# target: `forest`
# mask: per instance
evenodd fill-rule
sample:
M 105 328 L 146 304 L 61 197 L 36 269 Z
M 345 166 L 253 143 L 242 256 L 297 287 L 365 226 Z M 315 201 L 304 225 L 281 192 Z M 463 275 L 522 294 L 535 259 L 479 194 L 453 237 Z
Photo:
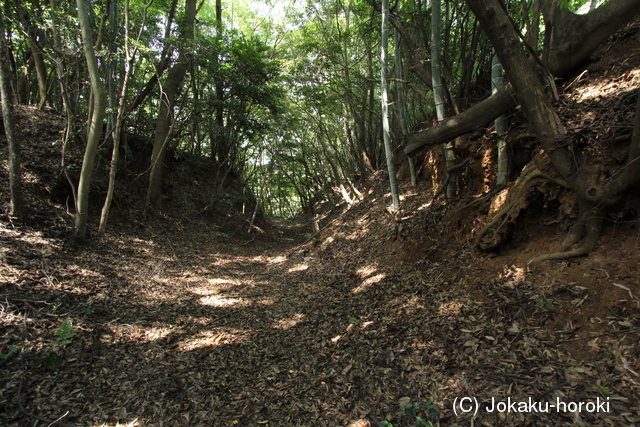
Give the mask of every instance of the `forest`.
M 640 425 L 640 196 L 640 3 L 636 0 L 297 0 L 5 0 L 0 6 L 0 326 L 0 424 L 10 426 L 288 426 L 413 427 L 495 425 Z

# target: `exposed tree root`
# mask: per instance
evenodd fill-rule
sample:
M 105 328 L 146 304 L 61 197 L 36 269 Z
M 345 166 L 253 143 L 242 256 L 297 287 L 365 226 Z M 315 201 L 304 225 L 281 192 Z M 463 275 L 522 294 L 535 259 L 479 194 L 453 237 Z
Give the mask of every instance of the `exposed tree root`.
M 583 229 L 586 233 L 583 243 L 580 247 L 570 250 L 547 254 L 539 256 L 530 260 L 527 265 L 547 260 L 563 260 L 587 255 L 593 250 L 601 234 L 605 216 L 594 213 L 594 214 L 582 220 L 572 228 L 572 230 L 563 243 L 563 247 L 570 243 L 574 243 L 578 241 Z
M 530 182 L 535 179 L 540 178 L 549 180 L 563 186 L 568 186 L 564 181 L 549 176 L 536 168 L 526 172 L 525 176 L 521 178 L 519 182 L 515 184 L 511 191 L 515 192 L 508 203 L 504 205 L 484 227 L 478 231 L 475 242 L 475 246 L 485 250 L 489 250 L 497 247 L 506 234 L 506 226 L 510 220 L 514 217 L 513 212 L 519 206 L 524 198 Z

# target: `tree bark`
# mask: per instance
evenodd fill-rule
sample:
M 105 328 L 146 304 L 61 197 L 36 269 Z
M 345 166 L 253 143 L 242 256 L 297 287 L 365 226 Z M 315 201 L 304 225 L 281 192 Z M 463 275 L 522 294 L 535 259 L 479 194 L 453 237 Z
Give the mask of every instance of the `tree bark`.
M 165 200 L 162 190 L 167 143 L 168 143 L 175 100 L 179 87 L 188 69 L 190 58 L 188 41 L 194 39 L 194 28 L 196 12 L 196 0 L 186 0 L 184 21 L 182 25 L 181 36 L 183 43 L 177 61 L 168 72 L 167 78 L 161 88 L 161 95 L 160 104 L 155 131 L 153 150 L 151 158 L 151 169 L 147 194 L 146 207 L 162 208 Z
M 559 77 L 567 75 L 576 67 L 588 59 L 601 43 L 605 41 L 620 28 L 635 18 L 640 12 L 640 0 L 611 0 L 584 15 L 578 15 L 565 8 L 557 6 L 555 12 L 553 35 L 549 48 L 549 69 L 554 76 Z
M 83 47 L 90 77 L 92 101 L 91 115 L 85 152 L 78 187 L 78 199 L 76 205 L 75 236 L 81 240 L 85 240 L 88 218 L 88 208 L 90 184 L 96 154 L 101 137 L 107 102 L 106 90 L 100 76 L 93 45 L 93 39 L 89 22 L 89 17 L 85 0 L 76 0 L 82 36 Z
M 38 28 L 32 23 L 27 11 L 25 10 L 25 6 L 18 4 L 18 12 L 23 25 L 25 27 L 27 39 L 31 51 L 36 73 L 36 78 L 38 87 L 39 99 L 38 106 L 41 108 L 48 105 L 47 92 L 47 86 L 46 82 L 47 78 L 47 72 L 42 51 L 37 41 L 38 33 Z
M 389 19 L 389 23 L 398 31 L 403 42 L 404 43 L 413 63 L 407 68 L 416 75 L 427 87 L 431 87 L 432 81 L 431 72 L 424 66 L 424 48 L 415 44 L 410 35 L 399 20 L 394 16 L 390 14 Z M 375 0 L 366 0 L 374 9 L 380 13 L 382 13 L 382 5 Z
M 497 92 L 471 108 L 455 116 L 447 118 L 437 125 L 426 130 L 413 134 L 409 136 L 407 145 L 403 152 L 409 156 L 417 154 L 421 151 L 449 141 L 459 136 L 473 132 L 489 125 L 498 116 L 517 106 L 511 85 L 507 85 L 504 91 Z
M 11 199 L 11 215 L 15 217 L 21 217 L 23 213 L 23 198 L 21 178 L 21 166 L 20 145 L 16 137 L 13 113 L 13 99 L 11 87 L 11 73 L 8 67 L 9 63 L 7 59 L 8 51 L 5 37 L 4 20 L 1 8 L 0 9 L 0 90 L 2 98 L 2 113 L 5 132 L 8 144 L 9 158 L 9 183 Z
M 381 85 L 382 89 L 381 100 L 382 122 L 385 153 L 393 203 L 394 215 L 399 215 L 400 204 L 395 173 L 395 163 L 390 135 L 389 119 L 388 114 L 388 54 L 388 42 L 389 4 L 388 0 L 382 0 L 382 29 L 381 52 Z
M 466 0 L 469 6 L 479 20 L 495 49 L 496 53 L 514 88 L 527 118 L 534 129 L 543 147 L 562 176 L 566 178 L 571 171 L 568 153 L 556 146 L 556 142 L 566 134 L 565 129 L 546 94 L 536 72 L 531 66 L 516 32 L 506 12 L 497 0 Z
M 560 26 L 557 21 L 553 29 L 554 35 L 547 50 L 542 55 L 549 55 L 549 69 L 555 77 L 564 77 L 579 65 L 595 51 L 599 44 L 624 25 L 633 20 L 640 9 L 640 3 L 636 0 L 613 0 L 583 16 L 579 16 L 567 11 L 568 18 L 564 18 L 565 22 Z M 404 151 L 408 155 L 413 155 L 456 137 L 463 135 L 488 125 L 499 116 L 517 105 L 502 93 L 498 92 L 472 107 L 463 113 L 448 119 L 434 127 L 414 134 L 409 137 L 407 146 Z M 555 33 L 562 31 L 568 39 L 564 40 Z M 566 27 L 576 25 L 579 29 L 562 28 L 558 29 L 557 26 Z M 514 90 L 507 84 L 506 93 L 510 93 Z M 547 29 L 547 35 L 552 33 Z M 437 129 L 441 127 L 446 129 Z

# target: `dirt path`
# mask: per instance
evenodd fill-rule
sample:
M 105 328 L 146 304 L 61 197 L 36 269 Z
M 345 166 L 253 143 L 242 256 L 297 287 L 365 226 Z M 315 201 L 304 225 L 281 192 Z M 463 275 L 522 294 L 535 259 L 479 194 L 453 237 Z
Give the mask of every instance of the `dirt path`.
M 143 228 L 103 239 L 87 247 L 70 248 L 58 240 L 4 228 L 2 237 L 7 250 L 2 269 L 3 351 L 22 344 L 23 350 L 0 365 L 2 380 L 0 425 L 27 426 L 36 421 L 25 412 L 53 421 L 69 411 L 62 422 L 71 425 L 235 426 L 305 426 L 380 425 L 385 418 L 395 425 L 412 426 L 429 418 L 441 425 L 469 425 L 471 418 L 455 418 L 450 404 L 458 396 L 474 396 L 486 402 L 492 397 L 539 398 L 560 393 L 568 400 L 594 400 L 605 395 L 599 385 L 618 394 L 611 414 L 588 415 L 598 423 L 627 424 L 634 419 L 638 392 L 632 373 L 616 370 L 624 356 L 635 363 L 634 348 L 617 333 L 599 338 L 602 352 L 596 362 L 577 362 L 565 354 L 566 340 L 576 337 L 570 329 L 560 334 L 542 326 L 556 320 L 553 309 L 540 304 L 555 288 L 525 280 L 523 271 L 507 270 L 498 278 L 472 265 L 470 254 L 458 253 L 452 266 L 428 261 L 388 269 L 375 254 L 374 243 L 334 232 L 334 243 L 318 250 L 308 262 L 297 253 L 285 256 L 305 238 L 301 225 L 274 224 L 252 241 L 243 237 L 234 240 L 202 223 L 153 231 Z M 571 421 L 572 414 L 508 414 L 507 425 L 514 425 L 519 419 L 557 425 Z M 62 345 L 64 319 L 72 321 L 70 343 Z M 476 418 L 492 425 L 503 419 L 496 412 Z M 607 354 L 614 342 L 619 352 Z M 574 288 L 560 283 L 568 293 Z M 476 295 L 468 294 L 471 282 Z

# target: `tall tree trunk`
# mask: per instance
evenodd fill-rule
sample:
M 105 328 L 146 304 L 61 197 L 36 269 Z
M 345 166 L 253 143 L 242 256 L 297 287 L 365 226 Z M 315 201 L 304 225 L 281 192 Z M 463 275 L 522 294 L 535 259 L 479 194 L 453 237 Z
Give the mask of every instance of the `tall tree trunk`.
M 38 29 L 33 23 L 28 13 L 23 5 L 18 5 L 18 9 L 21 21 L 26 31 L 26 36 L 31 52 L 35 68 L 39 96 L 38 107 L 41 108 L 48 105 L 47 92 L 47 72 L 43 54 L 37 40 L 38 36 Z
M 391 143 L 388 110 L 388 49 L 389 15 L 389 4 L 388 0 L 383 0 L 382 5 L 382 19 L 381 62 L 382 69 L 381 72 L 381 78 L 382 94 L 381 99 L 383 135 L 385 152 L 393 203 L 394 215 L 399 215 L 400 205 L 398 190 L 395 173 L 395 163 L 392 142 Z
M 424 54 L 425 48 L 421 45 L 416 45 L 413 41 L 411 35 L 397 18 L 393 16 L 389 16 L 388 20 L 400 34 L 401 38 L 407 49 L 407 52 L 410 57 L 412 64 L 408 67 L 409 71 L 413 72 L 419 80 L 421 80 L 426 86 L 431 87 L 432 81 L 431 73 L 424 65 Z M 380 13 L 382 13 L 382 6 L 375 0 L 366 0 L 374 9 Z
M 97 61 L 95 56 L 88 12 L 85 0 L 76 0 L 80 25 L 82 34 L 83 47 L 90 77 L 92 98 L 91 115 L 88 132 L 87 143 L 78 186 L 78 199 L 76 205 L 75 236 L 82 240 L 86 238 L 86 231 L 88 219 L 88 208 L 90 185 L 97 150 L 101 137 L 107 102 L 106 90 L 100 76 Z
M 21 165 L 20 146 L 15 133 L 15 126 L 13 114 L 13 99 L 11 87 L 11 72 L 9 68 L 8 54 L 9 54 L 5 37 L 4 20 L 1 8 L 0 9 L 0 90 L 2 98 L 2 113 L 5 132 L 8 144 L 9 158 L 9 183 L 11 199 L 11 215 L 17 217 L 22 217 L 24 207 L 21 178 Z
M 177 61 L 168 72 L 167 78 L 161 88 L 161 94 L 160 105 L 156 124 L 153 149 L 151 160 L 151 169 L 147 194 L 146 207 L 162 208 L 165 200 L 162 189 L 163 185 L 164 167 L 167 145 L 170 138 L 170 132 L 175 100 L 179 87 L 189 67 L 189 46 L 188 41 L 194 39 L 194 28 L 196 12 L 196 0 L 186 0 L 184 21 L 181 25 L 181 33 L 180 37 L 183 41 Z
M 400 36 L 397 30 L 394 31 L 395 53 L 396 90 L 397 96 L 398 113 L 402 135 L 403 142 L 408 132 L 408 127 L 406 111 L 406 106 L 404 94 L 403 79 L 402 48 L 401 50 Z M 408 157 L 408 162 L 412 186 L 417 186 L 417 179 L 414 157 Z
M 565 27 L 576 25 L 578 29 L 564 28 L 567 39 L 562 42 L 554 36 L 554 42 L 545 41 L 545 49 L 543 53 L 543 63 L 545 63 L 545 55 L 549 56 L 548 65 L 554 77 L 565 77 L 567 73 L 579 66 L 585 55 L 590 55 L 599 45 L 605 35 L 610 35 L 623 25 L 633 19 L 640 10 L 640 3 L 636 0 L 619 0 L 610 2 L 575 20 L 567 20 Z M 508 83 L 504 93 L 499 91 L 459 115 L 449 118 L 440 124 L 423 131 L 411 135 L 408 139 L 408 143 L 404 151 L 409 156 L 454 138 L 487 126 L 500 115 L 517 105 L 511 97 L 513 90 L 512 86 Z M 545 37 L 555 32 L 555 28 L 550 30 L 552 23 L 548 22 L 549 14 L 549 9 L 544 9 L 546 26 Z M 591 33 L 584 31 L 583 24 L 593 28 L 599 28 L 598 32 Z M 575 54 L 576 46 L 586 47 L 580 50 L 580 55 Z M 548 2 L 548 5 L 555 6 L 555 2 Z M 554 51 L 554 55 L 548 55 L 550 50 Z M 606 5 L 617 5 L 616 9 L 612 7 Z M 614 24 L 608 25 L 602 25 L 610 22 Z
M 565 150 L 557 149 L 556 143 L 565 133 L 564 127 L 547 96 L 544 92 L 542 83 L 528 58 L 516 32 L 506 12 L 497 0 L 465 0 L 482 25 L 496 51 L 498 57 L 516 91 L 517 96 L 530 123 L 534 128 L 538 137 L 561 174 L 566 177 L 569 172 Z
M 442 79 L 442 62 L 441 55 L 442 51 L 441 40 L 441 25 L 440 0 L 433 0 L 432 5 L 431 59 L 432 75 L 432 86 L 437 118 L 438 122 L 442 122 L 445 118 L 444 86 Z M 454 152 L 453 141 L 448 141 L 443 147 L 445 155 L 446 167 L 449 171 L 455 167 L 455 156 Z M 446 189 L 446 197 L 450 200 L 454 198 L 457 190 L 457 181 L 455 172 L 450 172 Z
M 105 231 L 115 188 L 115 183 L 117 171 L 119 163 L 119 152 L 122 133 L 127 113 L 125 105 L 126 96 L 128 91 L 131 71 L 133 64 L 133 57 L 130 50 L 129 31 L 129 0 L 125 0 L 124 5 L 124 51 L 125 55 L 124 72 L 121 89 L 118 102 L 118 109 L 115 123 L 113 131 L 113 140 L 112 155 L 109 173 L 109 181 L 107 193 L 103 206 L 98 231 L 99 234 Z

